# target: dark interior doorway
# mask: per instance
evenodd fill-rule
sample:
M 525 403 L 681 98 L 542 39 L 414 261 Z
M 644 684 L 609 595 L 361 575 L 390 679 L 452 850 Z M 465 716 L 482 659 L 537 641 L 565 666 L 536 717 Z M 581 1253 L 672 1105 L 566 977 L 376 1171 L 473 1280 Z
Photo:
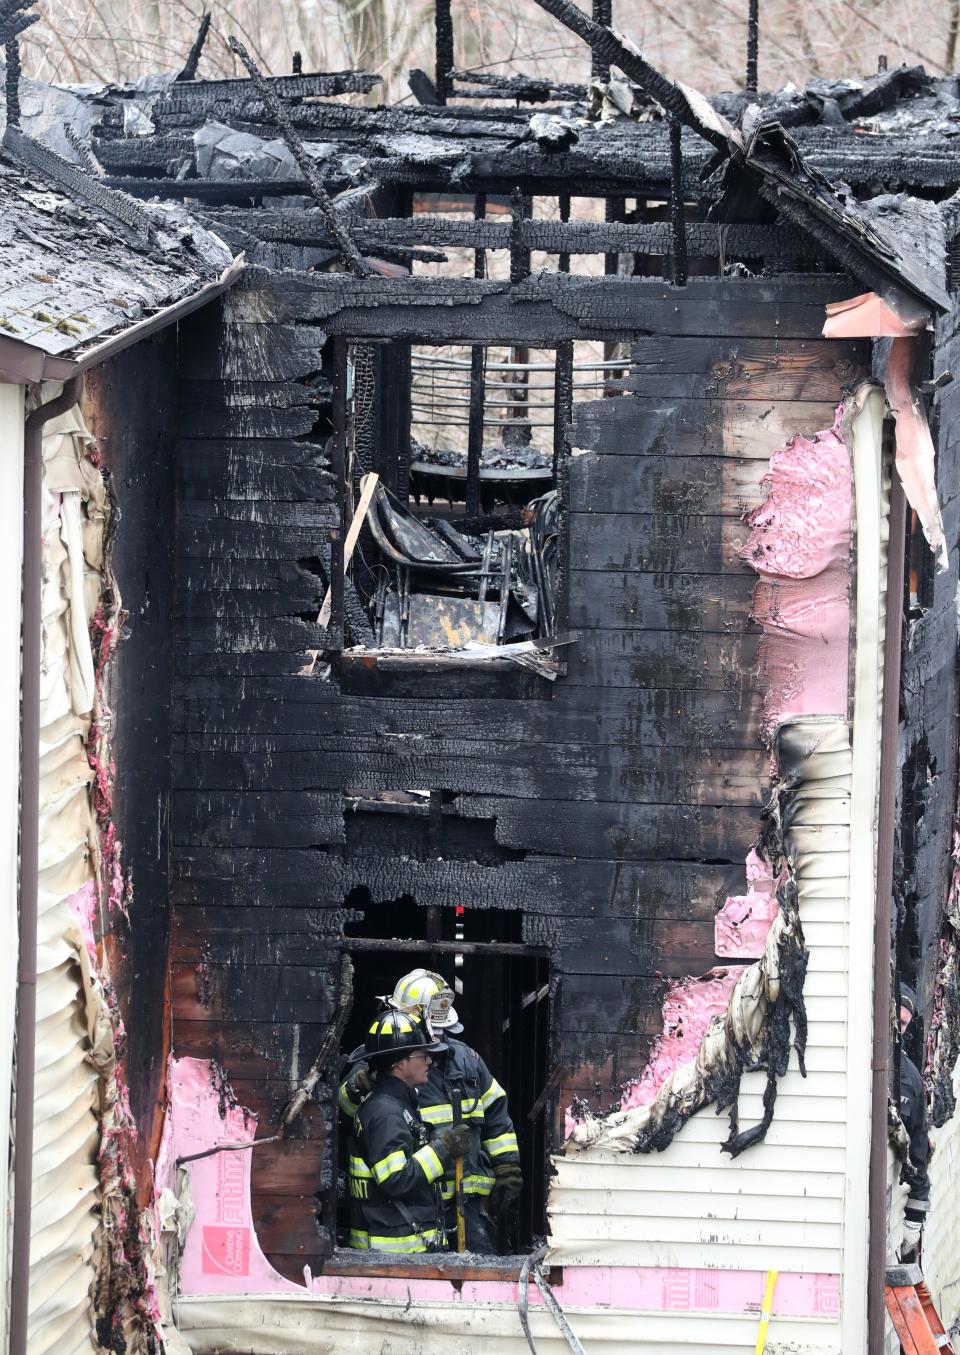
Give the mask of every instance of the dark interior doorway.
M 424 908 L 407 895 L 385 904 L 371 904 L 367 890 L 356 890 L 346 900 L 347 908 L 364 911 L 363 921 L 349 924 L 345 945 L 354 963 L 354 1004 L 342 1041 L 344 1055 L 362 1043 L 381 996 L 391 994 L 400 976 L 419 966 L 441 973 L 455 991 L 457 1010 L 465 1030 L 457 1037 L 476 1049 L 505 1090 L 518 1141 L 524 1186 L 515 1216 L 500 1227 L 499 1246 L 504 1255 L 528 1250 L 545 1235 L 549 1104 L 544 1094 L 550 1070 L 549 960 L 541 950 L 521 944 L 521 914 L 504 910 L 466 910 L 462 908 Z M 343 1159 L 346 1146 L 342 1140 L 339 1158 Z M 370 949 L 363 942 L 378 943 Z

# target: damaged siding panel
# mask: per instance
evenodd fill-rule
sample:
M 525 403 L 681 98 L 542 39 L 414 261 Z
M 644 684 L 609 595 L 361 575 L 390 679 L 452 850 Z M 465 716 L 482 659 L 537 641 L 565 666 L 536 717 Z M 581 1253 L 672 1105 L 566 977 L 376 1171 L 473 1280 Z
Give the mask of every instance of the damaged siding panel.
M 831 948 L 812 946 L 804 992 L 810 1021 L 807 1047 L 812 1061 L 807 1080 L 801 1077 L 793 1054 L 789 1071 L 779 1084 L 775 1117 L 764 1141 L 733 1162 L 720 1153 L 728 1125 L 707 1110 L 689 1121 L 663 1153 L 637 1156 L 602 1155 L 596 1149 L 580 1157 L 556 1159 L 558 1174 L 550 1200 L 551 1260 L 567 1265 L 637 1265 L 698 1268 L 716 1266 L 720 1254 L 731 1269 L 779 1269 L 785 1272 L 839 1275 L 842 1268 L 846 1143 L 845 1072 L 815 1072 L 816 1061 L 836 1062 L 836 1051 L 843 1048 L 845 1025 L 845 929 L 836 927 Z M 842 908 L 848 887 L 849 838 L 842 821 L 832 835 L 817 829 L 818 849 L 796 842 L 801 921 L 807 904 L 807 886 L 821 899 L 825 886 Z M 760 1119 L 763 1075 L 746 1075 L 740 1104 L 744 1124 Z M 837 791 L 836 752 L 823 752 L 820 761 L 831 764 L 818 773 L 816 752 L 807 761 L 802 777 L 810 786 L 825 775 L 831 791 Z M 828 732 L 841 751 L 846 740 L 844 725 L 813 721 L 808 737 L 818 742 Z M 688 1189 L 676 1188 L 665 1220 L 662 1172 L 686 1176 Z M 620 1204 L 599 1211 L 594 1204 L 597 1191 L 609 1192 Z M 845 783 L 849 794 L 851 762 L 847 741 Z M 844 807 L 843 797 L 828 802 Z
M 0 891 L 0 990 L 8 997 L 0 1006 L 0 1071 L 4 1086 L 9 1086 L 13 1073 L 14 1051 L 15 991 L 18 956 L 18 864 L 19 744 L 15 721 L 19 704 L 20 670 L 19 646 L 8 642 L 0 666 L 0 696 L 12 722 L 0 756 Z M 3 450 L 4 491 L 0 498 L 0 571 L 11 584 L 0 592 L 0 632 L 12 638 L 20 632 L 20 591 L 15 582 L 22 576 L 22 508 L 24 417 L 24 388 L 4 383 L 0 385 L 0 446 Z M 0 1139 L 3 1167 L 0 1177 L 0 1218 L 6 1221 L 12 1213 L 12 1184 L 9 1173 L 12 1121 L 10 1096 L 0 1096 Z M 7 1331 L 9 1260 L 9 1230 L 5 1222 L 0 1231 L 0 1330 Z
M 177 1325 L 195 1355 L 216 1355 L 235 1344 L 237 1331 L 243 1331 L 243 1349 L 251 1355 L 364 1355 L 386 1347 L 394 1355 L 473 1355 L 529 1355 L 529 1347 L 520 1329 L 515 1303 L 480 1306 L 463 1302 L 412 1303 L 400 1298 L 364 1302 L 353 1299 L 290 1299 L 186 1298 L 176 1304 Z M 691 1349 L 739 1355 L 755 1346 L 758 1320 L 756 1312 L 734 1315 L 716 1313 L 717 1292 L 708 1285 L 703 1312 L 645 1312 L 613 1302 L 601 1291 L 590 1306 L 574 1306 L 557 1291 L 573 1330 L 591 1355 L 628 1355 L 638 1349 L 638 1341 L 659 1355 L 689 1355 Z M 770 1348 L 806 1355 L 834 1355 L 835 1349 L 824 1336 L 822 1322 L 794 1317 L 777 1319 L 771 1325 Z M 538 1355 L 569 1355 L 569 1347 L 552 1318 L 531 1295 L 530 1324 Z M 756 1308 L 762 1299 L 762 1274 L 756 1287 Z

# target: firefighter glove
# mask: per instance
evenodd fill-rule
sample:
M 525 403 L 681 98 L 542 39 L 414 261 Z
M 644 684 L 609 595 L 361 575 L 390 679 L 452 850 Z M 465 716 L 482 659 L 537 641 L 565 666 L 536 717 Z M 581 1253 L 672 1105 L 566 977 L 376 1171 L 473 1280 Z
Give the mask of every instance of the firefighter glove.
M 471 1134 L 467 1125 L 461 1123 L 445 1126 L 438 1132 L 433 1141 L 434 1145 L 444 1150 L 449 1157 L 453 1159 L 464 1156 L 469 1152 L 471 1145 Z
M 908 1219 L 904 1220 L 900 1253 L 900 1260 L 906 1260 L 913 1256 L 919 1243 L 923 1224 L 919 1221 Z
M 522 1189 L 523 1180 L 520 1166 L 515 1161 L 496 1165 L 494 1169 L 495 1182 L 490 1198 L 489 1209 L 495 1218 L 506 1210 L 512 1202 L 516 1200 Z
M 355 1103 L 361 1103 L 373 1089 L 374 1084 L 368 1064 L 360 1061 L 352 1070 L 346 1080 L 346 1090 L 351 1100 Z

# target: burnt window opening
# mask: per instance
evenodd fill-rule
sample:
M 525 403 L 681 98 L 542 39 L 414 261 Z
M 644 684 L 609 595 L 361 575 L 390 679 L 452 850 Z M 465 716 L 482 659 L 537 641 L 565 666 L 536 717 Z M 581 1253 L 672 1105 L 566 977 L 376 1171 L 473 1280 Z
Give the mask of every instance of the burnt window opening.
M 354 969 L 352 1013 L 343 1035 L 342 1052 L 345 1056 L 362 1044 L 373 1016 L 404 974 L 420 966 L 442 975 L 454 990 L 456 1010 L 465 1030 L 457 1037 L 477 1051 L 505 1090 L 519 1148 L 523 1187 L 516 1210 L 492 1225 L 500 1256 L 526 1253 L 545 1236 L 551 1124 L 550 1085 L 551 1050 L 549 961 L 543 949 L 522 943 L 522 914 L 508 910 L 423 906 L 408 894 L 386 903 L 372 904 L 369 889 L 357 888 L 344 900 L 347 910 L 363 913 L 363 921 L 350 923 L 341 948 L 351 956 Z M 349 1124 L 341 1117 L 338 1139 L 337 1269 L 342 1272 L 353 1260 L 361 1270 L 365 1257 L 388 1262 L 403 1274 L 404 1260 L 346 1248 L 350 1210 L 345 1168 L 350 1144 Z
M 630 363 L 627 355 L 569 341 L 541 350 L 517 345 L 438 345 L 357 341 L 338 344 L 336 360 L 335 459 L 341 483 L 345 586 L 339 617 L 334 596 L 333 627 L 347 611 L 353 648 L 398 652 L 453 650 L 463 659 L 482 658 L 520 642 L 550 641 L 561 628 L 565 464 L 571 452 L 567 440 L 574 400 L 616 393 Z

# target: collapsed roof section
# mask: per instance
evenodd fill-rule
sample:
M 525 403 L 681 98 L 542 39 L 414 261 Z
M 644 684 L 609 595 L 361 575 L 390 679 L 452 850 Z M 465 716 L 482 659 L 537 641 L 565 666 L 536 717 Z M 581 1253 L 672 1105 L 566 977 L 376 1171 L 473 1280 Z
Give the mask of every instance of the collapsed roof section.
M 683 193 L 709 208 L 709 220 L 719 222 L 789 221 L 909 321 L 949 307 L 944 270 L 943 227 L 938 208 L 909 192 L 935 196 L 953 183 L 960 108 L 956 80 L 933 81 L 920 67 L 901 67 L 866 81 L 813 81 L 803 92 L 789 89 L 751 101 L 745 94 L 706 97 L 657 73 L 626 38 L 595 22 L 569 0 L 538 0 L 539 5 L 584 39 L 599 60 L 625 75 L 582 88 L 526 79 L 450 75 L 457 97 L 484 97 L 486 106 L 421 102 L 418 106 L 373 108 L 330 101 L 332 96 L 369 93 L 377 78 L 349 72 L 271 77 L 268 98 L 253 80 L 168 81 L 145 96 L 141 87 L 98 89 L 87 130 L 106 184 L 141 197 L 187 198 L 213 206 L 242 205 L 251 192 L 285 200 L 308 194 L 302 167 L 278 135 L 274 97 L 331 191 L 410 188 L 461 193 L 504 192 L 523 181 L 528 192 L 564 192 L 575 182 L 583 193 L 671 194 L 668 123 L 682 123 Z M 426 78 L 413 82 L 420 100 L 432 99 L 436 91 Z M 507 98 L 514 107 L 491 106 L 490 101 Z
M 79 368 L 101 360 L 122 344 L 208 300 L 228 286 L 242 266 L 219 237 L 195 220 L 179 204 L 143 204 L 117 192 L 12 126 L 6 128 L 0 160 L 0 212 L 3 249 L 0 259 L 0 370 L 11 380 L 65 379 Z

